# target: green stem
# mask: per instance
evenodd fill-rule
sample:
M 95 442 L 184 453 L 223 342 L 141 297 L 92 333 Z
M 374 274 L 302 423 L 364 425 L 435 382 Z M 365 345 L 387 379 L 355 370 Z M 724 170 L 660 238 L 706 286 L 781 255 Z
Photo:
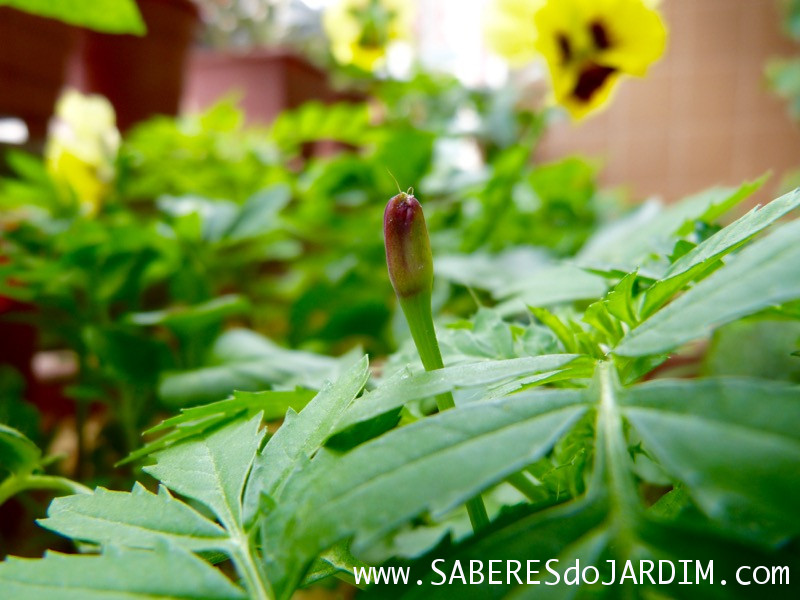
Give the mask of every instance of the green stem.
M 63 477 L 57 476 L 29 474 L 22 475 L 12 475 L 5 479 L 0 485 L 0 505 L 15 495 L 25 490 L 38 489 L 46 489 L 74 493 L 92 493 L 91 489 L 79 483 Z
M 425 370 L 430 371 L 440 369 L 444 366 L 435 332 L 431 307 L 431 292 L 422 292 L 410 297 L 400 299 L 400 303 Z
M 121 391 L 120 404 L 120 418 L 128 454 L 139 448 L 140 441 L 139 432 L 137 426 L 138 416 L 137 404 L 134 391 L 128 386 L 123 386 Z
M 511 485 L 531 501 L 536 501 L 541 499 L 541 487 L 536 485 L 524 472 L 517 472 L 507 478 L 507 482 Z
M 641 507 L 634 479 L 631 474 L 631 461 L 623 428 L 622 418 L 616 398 L 619 384 L 613 363 L 605 362 L 598 365 L 598 375 L 600 390 L 600 399 L 598 431 L 599 451 L 603 456 L 604 470 L 607 469 L 608 482 L 616 502 L 616 509 L 621 515 L 628 516 L 636 513 Z
M 440 370 L 444 366 L 433 323 L 430 292 L 423 292 L 410 297 L 399 299 L 420 357 L 426 371 Z M 489 524 L 488 515 L 484 504 L 479 494 L 465 503 L 473 529 L 475 532 Z M 439 412 L 456 407 L 451 391 L 436 396 L 436 401 Z
M 620 386 L 617 373 L 612 362 L 603 362 L 598 365 L 596 385 L 599 385 L 600 403 L 597 424 L 597 464 L 594 477 L 599 481 L 591 486 L 595 489 L 604 484 L 599 480 L 604 480 L 609 490 L 610 516 L 617 539 L 615 552 L 623 558 L 633 555 L 637 537 L 636 524 L 642 508 L 632 473 L 632 464 L 623 427 L 623 419 L 617 400 L 617 396 Z M 629 597 L 629 592 L 620 597 Z
M 243 533 L 237 537 L 232 537 L 233 547 L 232 545 L 231 557 L 239 573 L 245 582 L 250 598 L 257 600 L 273 600 L 275 596 L 270 585 L 259 569 L 252 555 L 250 543 L 246 535 Z

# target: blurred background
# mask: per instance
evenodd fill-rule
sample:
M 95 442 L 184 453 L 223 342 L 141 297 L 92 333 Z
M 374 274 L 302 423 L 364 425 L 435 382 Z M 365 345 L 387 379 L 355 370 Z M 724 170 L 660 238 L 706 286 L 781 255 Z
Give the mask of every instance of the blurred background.
M 58 92 L 65 86 L 108 96 L 117 112 L 117 121 L 123 130 L 152 115 L 197 111 L 224 97 L 237 97 L 249 123 L 269 123 L 280 111 L 310 100 L 333 101 L 358 97 L 361 90 L 331 75 L 321 14 L 332 0 L 137 0 L 149 30 L 145 37 L 110 35 L 82 30 L 4 8 L 0 14 L 0 31 L 7 42 L 0 51 L 0 139 L 6 144 L 40 144 Z M 780 187 L 783 177 L 797 166 L 800 155 L 800 132 L 776 91 L 790 94 L 796 86 L 791 74 L 773 67 L 774 87 L 768 81 L 769 65 L 798 52 L 789 21 L 784 18 L 787 4 L 772 0 L 665 0 L 661 5 L 671 35 L 667 53 L 644 80 L 627 83 L 607 112 L 577 127 L 558 117 L 544 136 L 537 155 L 542 161 L 575 152 L 603 160 L 602 182 L 628 186 L 636 198 L 657 194 L 670 201 L 711 184 L 736 182 L 772 170 L 775 176 L 761 199 Z M 532 105 L 541 100 L 546 71 L 539 65 L 513 71 L 486 47 L 482 22 L 487 0 L 418 0 L 409 39 L 391 49 L 383 77 L 409 78 L 415 61 L 429 71 L 451 74 L 466 86 L 500 88 L 512 82 L 529 93 L 520 100 Z M 8 117 L 20 117 L 27 125 L 27 134 L 19 122 Z
M 21 432 L 43 451 L 37 469 L 94 485 L 130 487 L 135 467 L 116 463 L 142 448 L 142 431 L 180 409 L 224 398 L 234 390 L 316 388 L 363 349 L 376 365 L 401 347 L 408 334 L 387 277 L 380 219 L 388 197 L 412 185 L 424 204 L 437 270 L 435 314 L 462 324 L 481 306 L 508 307 L 515 293 L 536 307 L 586 302 L 607 289 L 604 278 L 558 261 L 580 261 L 585 242 L 615 219 L 656 197 L 636 214 L 688 220 L 674 258 L 718 230 L 717 217 L 746 197 L 738 211 L 800 184 L 800 0 L 630 0 L 655 20 L 656 40 L 642 70 L 613 81 L 611 99 L 578 116 L 551 100 L 551 72 L 563 67 L 533 58 L 535 0 L 100 0 L 81 3 L 0 0 L 0 388 L 0 422 Z M 48 492 L 0 502 L 0 552 L 36 556 L 46 547 L 70 548 L 33 524 L 46 508 Z M 521 29 L 516 43 L 532 56 L 520 63 L 500 54 L 486 29 L 497 22 Z M 670 255 L 656 234 L 641 243 L 648 257 Z M 536 282 L 553 276 L 568 290 L 553 293 Z M 612 275 L 631 271 L 635 265 L 601 264 Z M 586 22 L 575 22 L 569 33 L 586 37 Z M 477 356 L 495 356 L 496 349 L 474 348 Z M 775 328 L 791 338 L 794 332 L 781 323 Z M 662 18 L 669 33 L 664 54 Z

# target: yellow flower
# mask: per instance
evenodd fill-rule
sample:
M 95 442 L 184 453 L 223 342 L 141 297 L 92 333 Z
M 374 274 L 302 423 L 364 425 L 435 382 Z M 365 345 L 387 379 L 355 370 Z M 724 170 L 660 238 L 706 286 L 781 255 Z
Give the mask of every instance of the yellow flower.
M 323 23 L 331 44 L 331 51 L 336 61 L 342 64 L 350 64 L 366 71 L 372 71 L 384 61 L 387 49 L 392 43 L 409 37 L 412 14 L 411 0 L 339 0 L 325 11 Z
M 114 109 L 107 99 L 98 95 L 84 95 L 74 90 L 66 90 L 58 100 L 45 151 L 46 167 L 57 181 L 76 197 L 83 211 L 94 215 L 99 209 L 115 176 L 115 162 L 120 143 L 120 134 L 117 129 Z
M 484 17 L 484 25 L 487 43 L 491 49 L 504 58 L 513 66 L 521 66 L 532 61 L 537 55 L 535 44 L 536 33 L 534 27 L 534 17 L 547 0 L 494 0 L 487 8 Z
M 566 108 L 574 119 L 580 119 L 603 106 L 610 98 L 617 83 L 623 75 L 644 76 L 647 70 L 664 52 L 667 35 L 666 27 L 652 0 L 498 0 L 497 10 L 506 7 L 506 20 L 489 20 L 489 41 L 497 51 L 518 63 L 523 58 L 539 53 L 547 62 L 554 100 Z M 503 22 L 507 28 L 505 42 L 499 43 L 498 38 L 503 38 Z M 522 5 L 527 9 L 527 19 L 522 19 Z

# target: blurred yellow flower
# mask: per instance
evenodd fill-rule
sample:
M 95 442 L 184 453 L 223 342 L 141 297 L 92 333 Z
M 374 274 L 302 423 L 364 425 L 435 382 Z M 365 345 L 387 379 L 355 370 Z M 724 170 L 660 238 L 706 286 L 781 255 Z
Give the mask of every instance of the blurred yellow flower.
M 535 16 L 547 0 L 494 0 L 487 7 L 484 17 L 484 26 L 489 47 L 506 60 L 511 66 L 521 66 L 530 62 L 537 57 L 537 51 L 535 45 L 536 32 L 534 26 Z
M 565 107 L 574 119 L 580 119 L 603 106 L 610 98 L 616 84 L 623 75 L 644 76 L 650 65 L 660 58 L 666 47 L 667 30 L 653 0 L 496 0 L 487 17 L 487 39 L 492 48 L 514 64 L 521 64 L 540 54 L 548 64 L 554 101 Z
M 98 95 L 84 95 L 74 90 L 66 90 L 58 100 L 45 151 L 47 168 L 56 180 L 74 194 L 84 212 L 94 214 L 98 211 L 115 177 L 115 162 L 120 143 L 120 134 L 117 128 L 114 109 L 107 99 Z
M 412 16 L 412 0 L 339 0 L 334 4 L 326 9 L 323 20 L 325 30 L 331 44 L 331 51 L 336 61 L 342 64 L 350 64 L 366 71 L 372 71 L 384 61 L 387 50 L 391 43 L 409 38 Z

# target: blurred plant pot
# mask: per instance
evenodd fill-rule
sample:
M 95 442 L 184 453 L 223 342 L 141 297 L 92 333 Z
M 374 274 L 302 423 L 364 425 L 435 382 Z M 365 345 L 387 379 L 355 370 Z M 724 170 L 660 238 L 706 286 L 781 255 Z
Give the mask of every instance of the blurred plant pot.
M 116 109 L 119 129 L 126 130 L 136 123 L 157 114 L 176 115 L 179 108 L 187 57 L 199 20 L 199 10 L 191 0 L 137 0 L 140 11 L 146 23 L 148 31 L 146 36 L 112 35 L 86 31 L 82 41 L 82 61 L 75 73 L 77 86 L 85 92 L 98 93 L 107 97 Z
M 329 85 L 327 74 L 304 58 L 290 51 L 269 49 L 257 49 L 245 51 L 217 51 L 198 49 L 191 56 L 186 90 L 183 105 L 186 109 L 194 111 L 204 109 L 226 95 L 238 95 L 248 123 L 270 123 L 282 110 L 294 108 L 310 100 L 328 102 L 337 100 L 336 94 Z
M 2 6 L 0 10 L 0 39 L 4 40 L 0 48 L 0 117 L 13 116 L 25 121 L 32 141 L 42 141 L 58 95 L 65 81 L 67 62 L 77 41 L 77 30 L 54 20 L 42 18 Z
M 37 336 L 35 326 L 12 318 L 26 312 L 30 312 L 34 310 L 32 306 L 23 304 L 11 298 L 0 296 L 0 337 L 4 342 L 0 347 L 0 365 L 9 365 L 19 372 L 25 380 L 29 393 L 35 384 L 32 368 L 32 361 L 37 345 Z
M 41 365 L 43 355 L 39 350 L 39 333 L 36 326 L 31 322 L 37 311 L 36 306 L 0 296 L 0 338 L 4 343 L 0 345 L 0 365 L 9 365 L 19 373 L 25 381 L 25 399 L 37 408 L 42 417 L 42 430 L 49 430 L 63 417 L 75 414 L 75 403 L 64 395 L 64 387 L 74 379 L 75 370 L 66 370 L 62 368 L 57 377 L 51 376 L 43 378 L 41 372 L 34 366 L 37 362 Z
M 0 341 L 0 366 L 7 365 L 16 370 L 25 381 L 25 398 L 36 406 L 45 417 L 51 415 L 56 418 L 69 414 L 74 414 L 74 403 L 66 400 L 63 393 L 63 385 L 59 382 L 46 382 L 37 376 L 34 366 L 34 359 L 38 351 L 39 341 L 38 330 L 31 317 L 36 314 L 37 309 L 35 305 L 6 296 L 0 295 Z M 0 265 L 7 262 L 8 258 L 0 249 Z

